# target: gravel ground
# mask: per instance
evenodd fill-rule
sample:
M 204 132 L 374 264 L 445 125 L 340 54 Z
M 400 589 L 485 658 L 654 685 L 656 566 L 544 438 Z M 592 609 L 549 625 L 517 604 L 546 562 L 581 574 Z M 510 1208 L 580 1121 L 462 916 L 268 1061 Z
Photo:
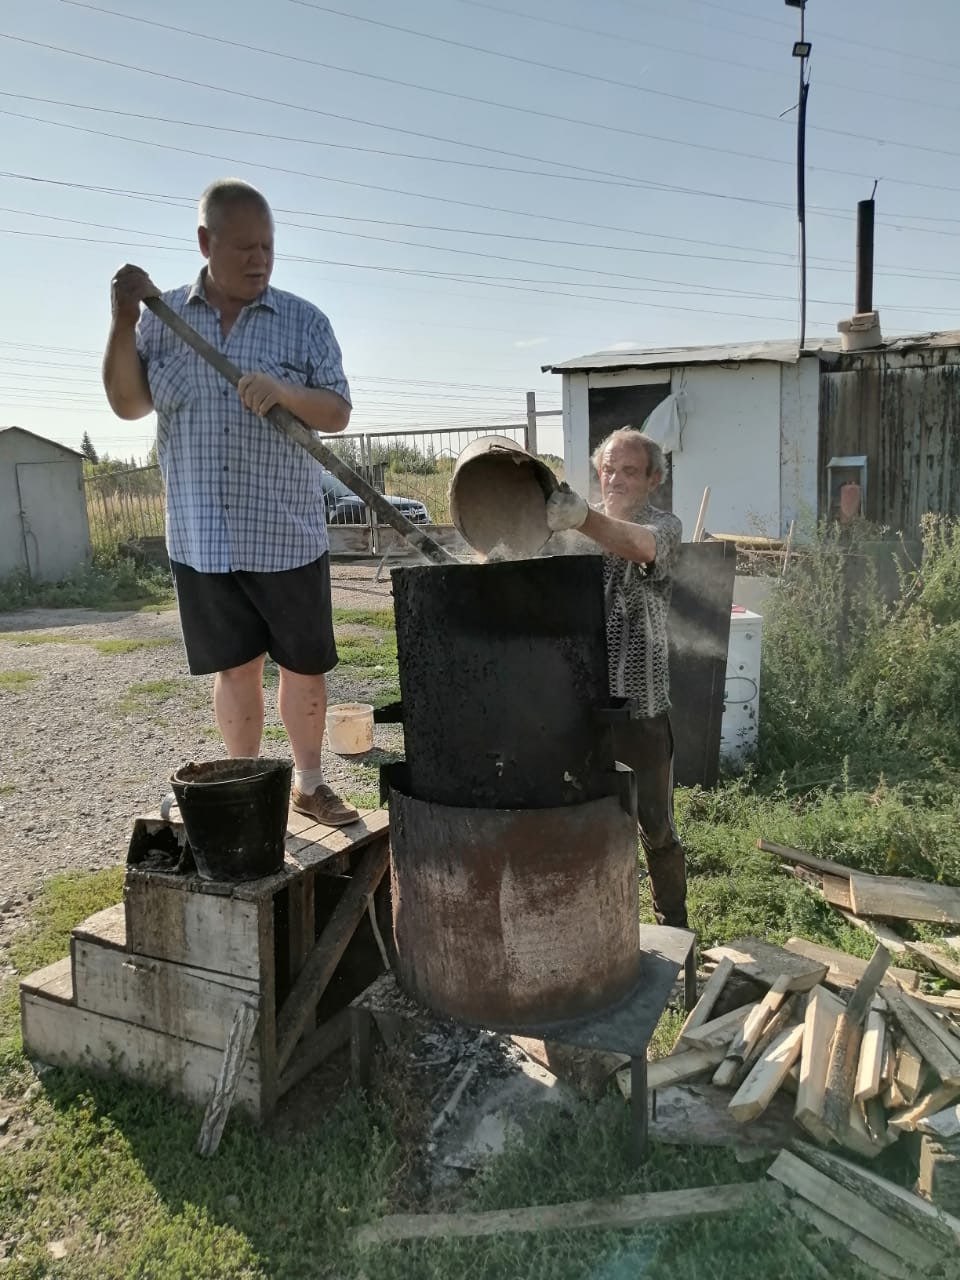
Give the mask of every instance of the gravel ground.
M 42 636 L 45 643 L 29 643 L 13 638 L 0 640 L 0 950 L 21 922 L 30 901 L 46 876 L 68 870 L 94 870 L 124 862 L 134 817 L 157 806 L 173 770 L 186 761 L 210 759 L 223 754 L 211 706 L 212 678 L 188 676 L 175 608 L 156 612 L 104 613 L 87 610 L 32 610 L 0 615 L 0 632 Z M 376 609 L 391 608 L 389 580 L 377 584 L 373 566 L 334 565 L 333 594 L 335 607 Z M 327 779 L 339 790 L 370 790 L 372 780 L 347 759 L 325 753 Z M 370 683 L 358 683 L 356 673 L 333 671 L 328 682 L 331 702 L 358 700 L 375 692 Z M 376 726 L 376 747 L 389 750 L 398 748 L 398 730 L 392 726 Z M 146 641 L 147 645 L 127 652 L 100 652 L 95 641 Z M 287 743 L 264 741 L 263 753 L 288 754 Z M 267 690 L 267 724 L 278 724 L 274 696 Z M 10 687 L 11 673 L 28 673 L 20 687 Z

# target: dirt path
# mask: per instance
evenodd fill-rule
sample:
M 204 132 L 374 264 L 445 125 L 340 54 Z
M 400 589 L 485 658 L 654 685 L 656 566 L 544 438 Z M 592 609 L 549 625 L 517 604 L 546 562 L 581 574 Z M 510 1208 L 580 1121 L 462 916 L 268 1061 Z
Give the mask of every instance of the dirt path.
M 185 761 L 214 758 L 223 752 L 210 704 L 212 679 L 188 677 L 175 608 L 125 614 L 73 609 L 24 611 L 0 615 L 0 686 L 0 948 L 19 924 L 26 906 L 45 877 L 64 870 L 94 870 L 124 861 L 134 816 L 157 806 L 172 771 Z M 333 590 L 335 607 L 355 609 L 390 609 L 390 582 L 375 583 L 375 566 L 334 565 Z M 354 792 L 376 788 L 374 771 L 327 752 L 325 766 L 330 784 Z M 373 697 L 377 688 L 356 671 L 335 671 L 328 681 L 331 702 Z M 287 756 L 287 742 L 268 736 L 278 731 L 275 700 L 268 689 L 266 751 Z M 396 728 L 377 726 L 377 745 L 389 750 L 398 746 Z

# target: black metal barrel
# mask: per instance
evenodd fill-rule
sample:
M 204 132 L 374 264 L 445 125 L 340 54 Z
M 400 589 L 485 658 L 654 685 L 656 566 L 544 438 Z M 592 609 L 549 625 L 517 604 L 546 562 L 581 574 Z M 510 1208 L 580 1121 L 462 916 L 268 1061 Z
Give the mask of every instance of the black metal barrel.
M 443 805 L 504 809 L 529 809 L 576 805 L 610 795 L 614 760 L 612 736 L 603 711 L 610 709 L 601 557 L 587 555 L 476 564 L 395 569 L 392 573 L 406 757 L 411 795 Z

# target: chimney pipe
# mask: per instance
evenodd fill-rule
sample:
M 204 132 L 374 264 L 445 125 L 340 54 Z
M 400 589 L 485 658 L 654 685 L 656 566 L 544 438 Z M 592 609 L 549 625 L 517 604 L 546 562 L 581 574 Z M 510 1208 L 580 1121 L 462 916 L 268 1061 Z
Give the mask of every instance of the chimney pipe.
M 874 229 L 875 202 L 872 198 L 858 202 L 857 219 L 856 297 L 855 302 L 855 314 L 872 313 L 873 305 Z
M 875 200 L 872 198 L 858 202 L 857 213 L 856 281 L 855 312 L 851 318 L 839 321 L 837 328 L 841 336 L 841 349 L 846 352 L 875 348 L 883 345 L 879 314 L 873 307 L 874 238 L 875 214 Z

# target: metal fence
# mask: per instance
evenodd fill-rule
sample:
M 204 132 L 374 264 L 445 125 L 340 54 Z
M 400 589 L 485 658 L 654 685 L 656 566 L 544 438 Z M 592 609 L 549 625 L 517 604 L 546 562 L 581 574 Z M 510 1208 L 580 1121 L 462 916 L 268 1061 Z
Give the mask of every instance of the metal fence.
M 505 436 L 525 447 L 535 446 L 535 420 L 520 424 L 456 428 L 404 430 L 390 433 L 353 433 L 324 437 L 324 444 L 373 484 L 416 523 L 450 524 L 449 487 L 456 456 L 474 439 L 493 434 Z M 160 536 L 164 534 L 164 493 L 159 466 L 95 473 L 84 479 L 92 543 L 98 548 L 114 547 L 122 543 Z M 325 513 L 328 525 L 374 525 L 370 510 L 328 472 L 323 481 Z

